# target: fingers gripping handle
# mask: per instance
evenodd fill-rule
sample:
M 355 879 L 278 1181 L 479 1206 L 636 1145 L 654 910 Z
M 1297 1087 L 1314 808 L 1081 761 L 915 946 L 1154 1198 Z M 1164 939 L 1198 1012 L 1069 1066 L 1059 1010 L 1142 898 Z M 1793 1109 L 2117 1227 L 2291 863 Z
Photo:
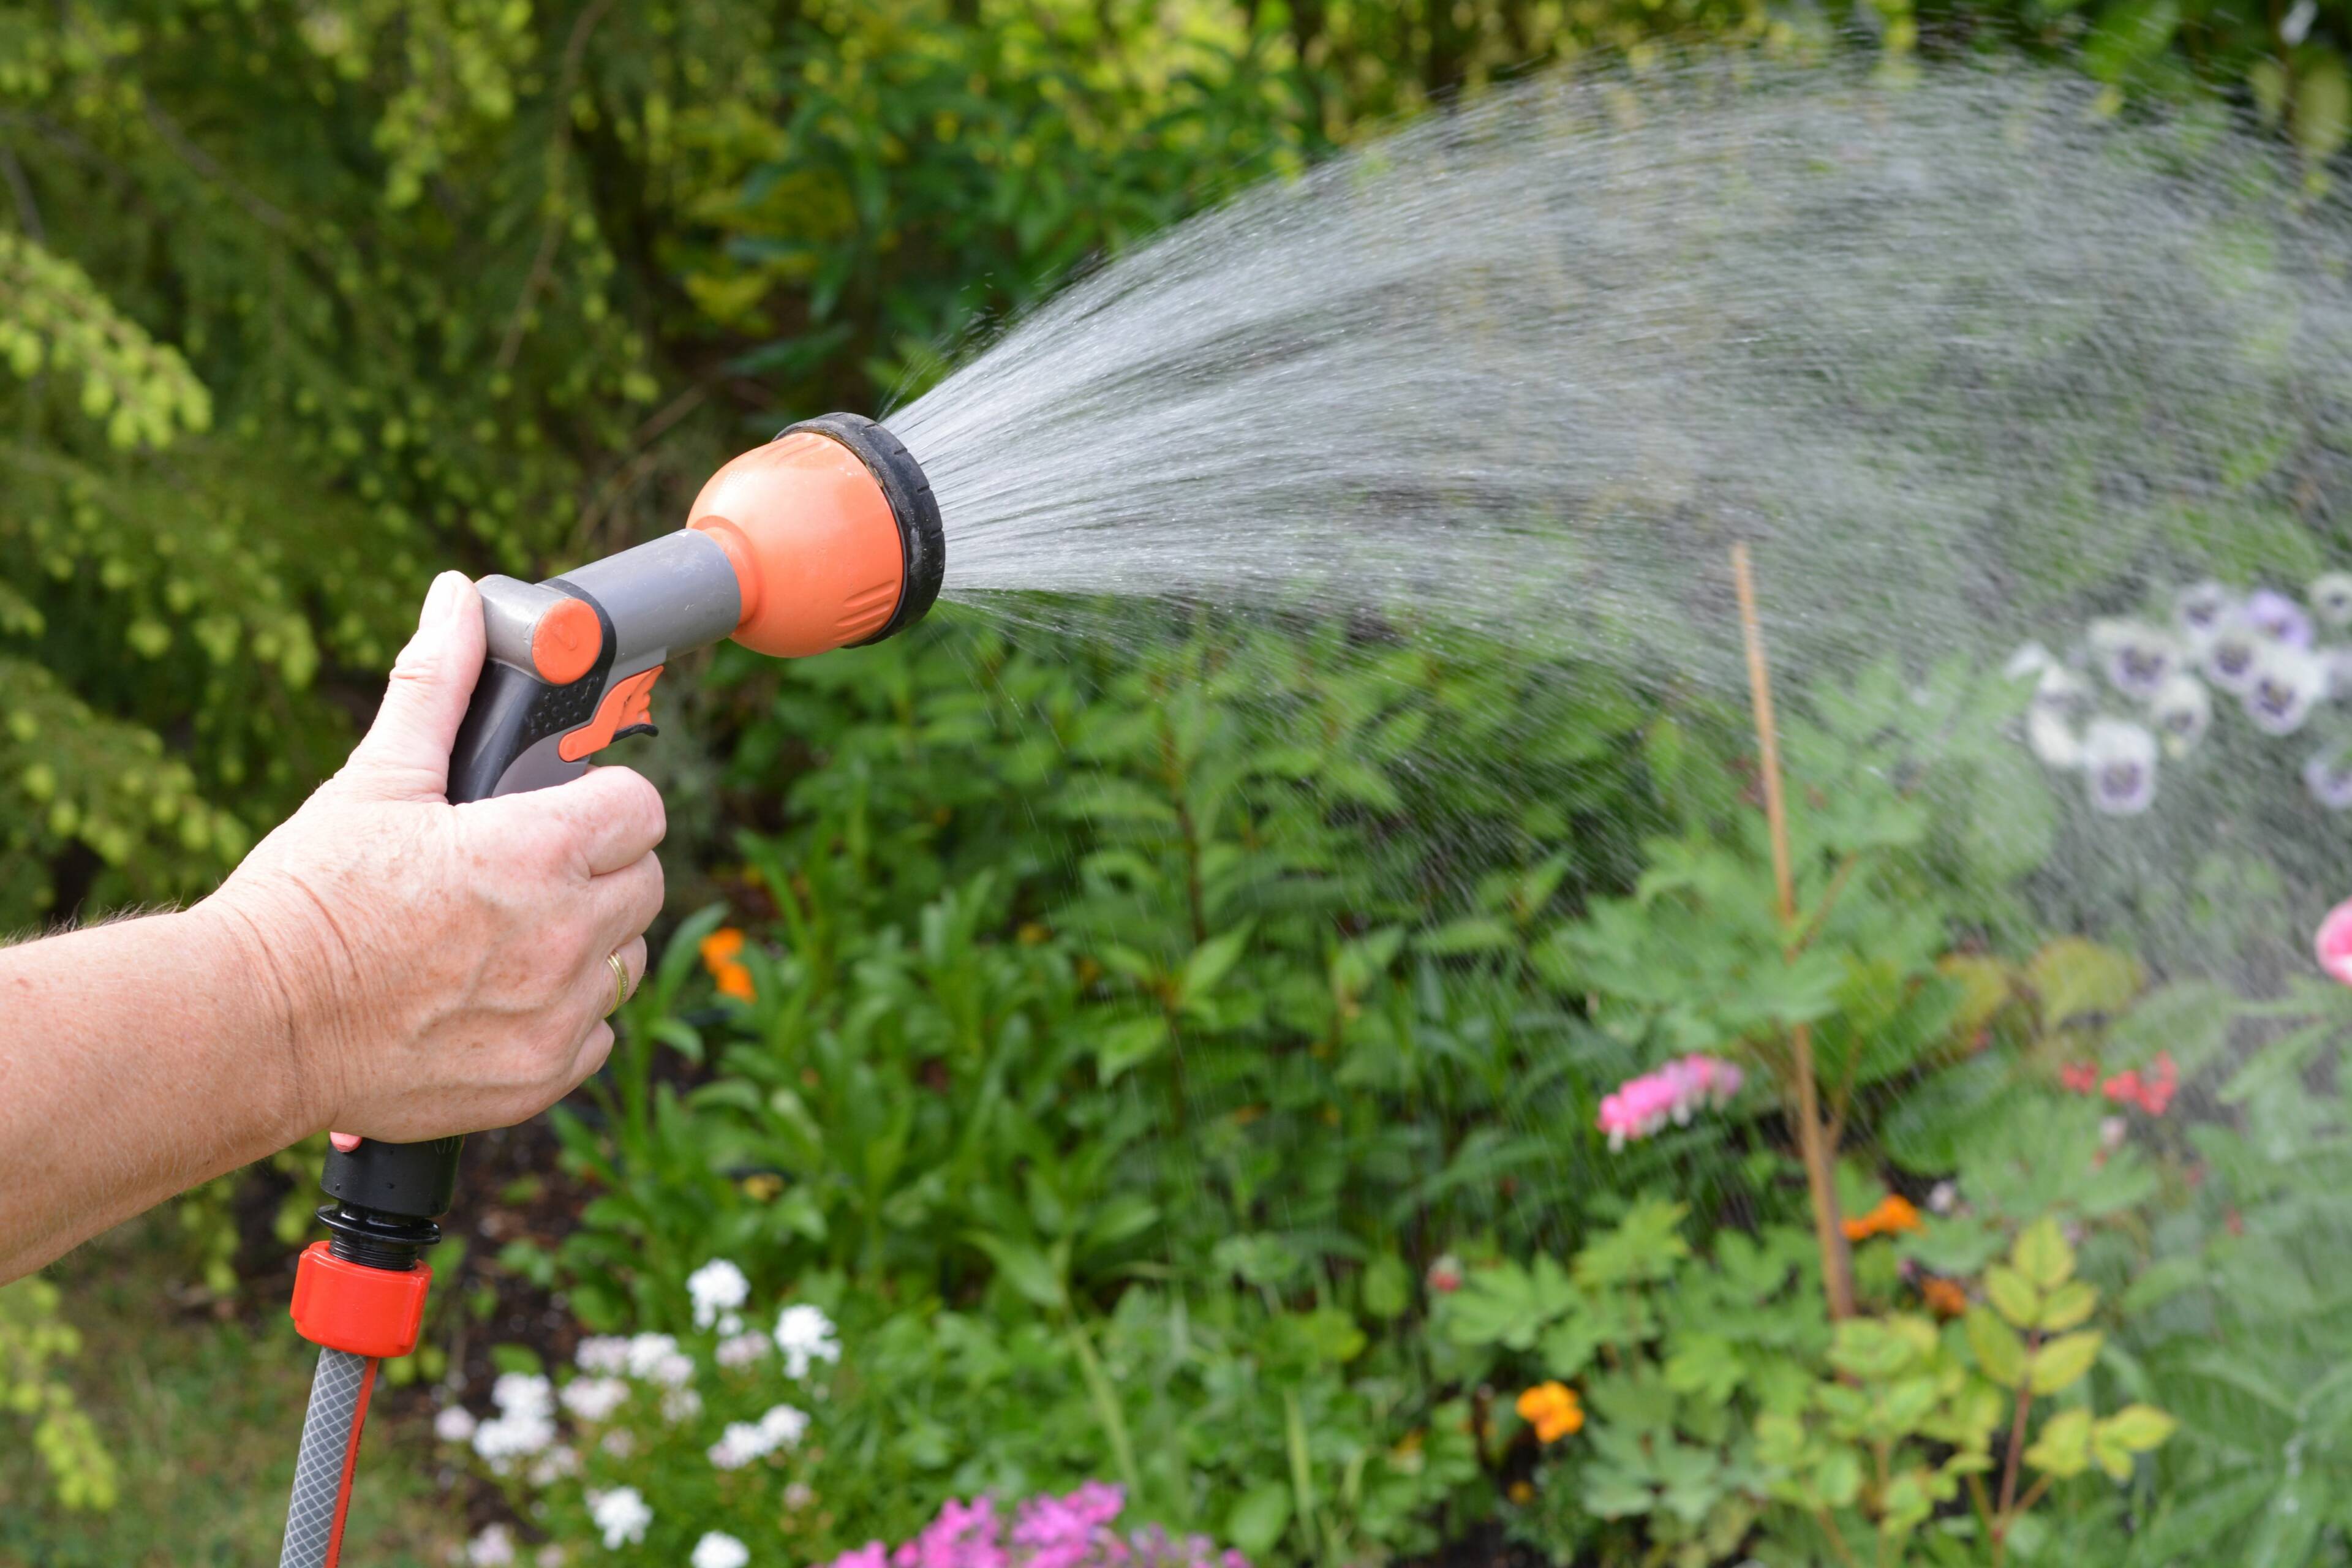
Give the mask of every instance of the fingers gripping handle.
M 653 731 L 650 698 L 668 658 L 720 640 L 736 627 L 741 609 L 735 569 L 719 545 L 701 532 L 681 531 L 539 584 L 493 575 L 481 581 L 488 658 L 453 747 L 446 794 L 455 805 L 560 784 L 584 773 L 590 756 L 620 737 Z M 378 1219 L 428 1226 L 450 1206 L 460 1141 L 453 1138 L 410 1145 L 363 1141 L 353 1151 L 331 1150 L 322 1184 L 338 1203 L 324 1211 L 339 1253 L 367 1249 L 385 1238 L 370 1227 Z

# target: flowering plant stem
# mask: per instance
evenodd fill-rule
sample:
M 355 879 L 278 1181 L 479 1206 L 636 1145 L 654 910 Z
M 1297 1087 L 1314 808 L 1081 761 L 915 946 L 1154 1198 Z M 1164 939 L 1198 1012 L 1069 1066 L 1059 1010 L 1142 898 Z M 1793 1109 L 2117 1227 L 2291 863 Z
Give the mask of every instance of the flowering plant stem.
M 1130 1440 L 1118 1399 L 1083 1321 L 1073 1311 L 1068 1325 L 1069 1339 L 1078 1359 L 1088 1393 L 1103 1427 L 1122 1482 L 1130 1497 L 1139 1495 L 1141 1490 Z
M 1790 1050 L 1782 1084 L 1784 1103 L 1790 1102 L 1808 1185 L 1829 1313 L 1833 1321 L 1853 1316 L 1854 1302 L 1833 1177 L 1834 1147 L 1822 1122 L 1810 1027 L 1799 1022 L 1790 1026 Z M 1732 545 L 1731 562 L 1746 649 L 1752 707 L 1759 748 L 1759 771 L 1773 863 L 1779 919 L 1790 936 L 1790 956 L 1803 945 L 1798 932 L 1791 857 L 1779 758 L 1769 671 L 1758 610 L 1748 551 L 1743 542 Z

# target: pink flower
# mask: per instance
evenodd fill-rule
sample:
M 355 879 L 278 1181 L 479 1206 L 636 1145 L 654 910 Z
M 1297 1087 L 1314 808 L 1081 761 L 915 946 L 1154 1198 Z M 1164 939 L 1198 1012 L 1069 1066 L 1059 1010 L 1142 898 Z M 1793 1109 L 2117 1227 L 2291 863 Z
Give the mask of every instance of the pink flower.
M 1253 1568 L 1237 1551 L 1220 1552 L 1211 1540 L 1196 1534 L 1174 1539 L 1156 1524 L 1122 1534 L 1114 1526 L 1126 1500 L 1121 1487 L 1091 1480 L 1063 1496 L 1036 1496 L 1018 1505 L 1008 1522 L 985 1494 L 967 1503 L 950 1499 L 929 1526 L 892 1552 L 877 1541 L 837 1557 L 823 1568 Z
M 1442 1255 L 1431 1263 L 1425 1276 L 1425 1282 L 1429 1289 L 1439 1294 L 1449 1294 L 1460 1289 L 1465 1278 L 1461 1263 L 1452 1253 Z
M 2321 968 L 2332 977 L 2346 984 L 2352 984 L 2352 900 L 2347 900 L 2335 908 L 2325 919 L 2316 934 L 2315 943 L 2317 961 Z
M 1721 1108 L 1736 1096 L 1745 1079 L 1741 1069 L 1731 1063 L 1702 1054 L 1692 1054 L 1648 1074 L 1627 1080 L 1601 1102 L 1596 1124 L 1609 1135 L 1612 1150 L 1622 1149 L 1627 1141 L 1649 1137 L 1670 1124 L 1686 1125 L 1698 1108 Z

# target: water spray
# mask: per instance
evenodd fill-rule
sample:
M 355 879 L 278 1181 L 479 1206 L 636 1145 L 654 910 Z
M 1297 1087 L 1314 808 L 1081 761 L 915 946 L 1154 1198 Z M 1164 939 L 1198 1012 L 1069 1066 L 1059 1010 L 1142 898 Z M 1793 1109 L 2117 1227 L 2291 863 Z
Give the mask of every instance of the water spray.
M 454 747 L 446 794 L 452 805 L 551 786 L 581 775 L 594 754 L 621 738 L 653 734 L 651 692 L 669 659 L 729 637 L 771 657 L 796 658 L 881 640 L 920 620 L 939 594 L 945 557 L 940 510 L 921 466 L 887 428 L 855 415 L 835 414 L 800 423 L 720 468 L 697 495 L 684 529 L 535 584 L 496 574 L 480 580 L 488 656 Z M 360 1438 L 380 1361 L 415 1349 L 432 1274 L 421 1255 L 440 1240 L 439 1220 L 453 1205 L 462 1136 L 404 1144 L 369 1140 L 327 1154 L 319 1218 L 332 1235 L 301 1254 L 290 1310 L 299 1333 L 321 1347 L 294 1479 L 281 1568 L 332 1568 L 339 1559 Z

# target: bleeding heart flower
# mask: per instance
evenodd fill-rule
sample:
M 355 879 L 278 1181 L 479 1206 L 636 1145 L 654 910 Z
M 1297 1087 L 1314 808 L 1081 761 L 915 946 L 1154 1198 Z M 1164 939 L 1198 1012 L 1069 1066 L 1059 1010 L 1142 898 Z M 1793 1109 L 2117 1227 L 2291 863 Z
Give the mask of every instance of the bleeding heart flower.
M 2352 984 L 2352 900 L 2339 905 L 2326 917 L 2316 934 L 2315 944 L 2317 961 L 2321 968 L 2342 984 Z

